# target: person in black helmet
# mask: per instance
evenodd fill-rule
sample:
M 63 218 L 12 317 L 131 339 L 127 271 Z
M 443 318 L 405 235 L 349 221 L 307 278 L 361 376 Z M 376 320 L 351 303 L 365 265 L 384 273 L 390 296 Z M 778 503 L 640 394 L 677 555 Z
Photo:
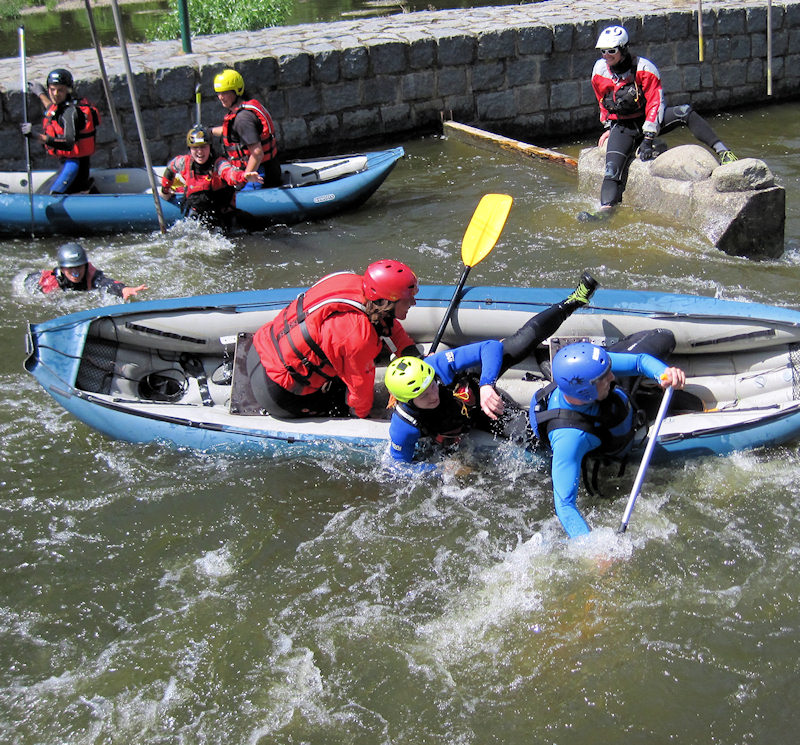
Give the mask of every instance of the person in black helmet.
M 213 148 L 211 130 L 201 125 L 194 125 L 187 134 L 188 153 L 172 158 L 163 172 L 161 194 L 168 199 L 178 192 L 183 195 L 183 210 L 185 215 L 199 220 L 209 227 L 230 227 L 235 209 L 235 192 L 249 183 L 263 183 L 262 176 L 256 172 L 246 172 L 234 166 L 224 157 L 218 157 Z
M 627 168 L 638 150 L 640 159 L 647 162 L 660 155 L 654 137 L 685 125 L 699 141 L 714 150 L 722 165 L 736 161 L 737 157 L 717 135 L 706 121 L 688 104 L 673 106 L 666 105 L 659 71 L 652 61 L 630 54 L 628 33 L 624 27 L 616 25 L 605 28 L 600 34 L 596 43 L 600 56 L 593 67 L 591 84 L 599 105 L 600 121 L 606 130 L 598 141 L 598 147 L 607 142 L 605 173 L 601 188 L 599 209 L 592 212 L 581 212 L 578 216 L 579 221 L 586 222 L 605 219 L 622 200 Z
M 60 168 L 50 188 L 50 194 L 69 194 L 87 191 L 91 188 L 90 157 L 95 151 L 95 138 L 100 119 L 99 111 L 85 98 L 78 99 L 73 96 L 73 76 L 67 69 L 57 68 L 48 73 L 46 90 L 37 82 L 28 83 L 29 90 L 39 98 L 45 109 L 41 132 L 35 132 L 30 122 L 22 122 L 21 129 L 24 136 L 42 142 L 48 154 L 60 160 Z
M 107 277 L 102 271 L 94 267 L 89 261 L 86 253 L 82 246 L 74 241 L 59 246 L 57 253 L 58 266 L 53 269 L 30 273 L 25 279 L 25 287 L 32 291 L 39 291 L 45 294 L 61 291 L 86 291 L 100 289 L 125 300 L 148 288 L 144 284 L 133 287 Z

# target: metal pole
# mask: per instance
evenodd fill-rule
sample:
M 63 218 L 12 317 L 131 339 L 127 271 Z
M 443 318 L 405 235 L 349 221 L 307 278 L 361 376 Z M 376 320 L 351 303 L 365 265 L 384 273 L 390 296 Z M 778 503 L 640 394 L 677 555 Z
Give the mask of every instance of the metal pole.
M 128 157 L 120 124 L 112 98 L 107 74 L 102 53 L 97 34 L 90 0 L 84 0 L 89 22 L 89 26 L 93 44 L 95 48 L 101 75 L 102 84 L 108 105 L 113 127 L 116 135 L 121 158 L 119 165 L 128 165 Z
M 768 0 L 767 5 L 767 95 L 772 96 L 772 0 Z
M 24 123 L 28 123 L 27 97 L 28 93 L 27 88 L 27 76 L 26 53 L 25 37 L 24 26 L 19 26 L 18 31 L 20 63 L 21 67 L 22 105 Z M 29 200 L 30 205 L 31 237 L 34 237 L 34 205 L 33 194 L 30 143 L 29 137 L 24 136 Z
M 649 439 L 633 485 L 619 529 L 617 533 L 625 533 L 639 493 L 656 444 L 661 425 L 666 415 L 674 389 L 670 384 L 665 390 L 657 416 L 649 434 Z
M 156 183 L 139 106 L 129 59 L 122 22 L 117 0 L 111 0 L 111 5 L 121 52 L 125 69 L 142 151 L 151 187 L 161 232 L 166 234 L 166 226 L 163 214 L 158 188 Z
M 183 53 L 190 54 L 192 53 L 190 29 L 189 21 L 188 2 L 187 0 L 178 0 L 179 23 L 180 27 Z

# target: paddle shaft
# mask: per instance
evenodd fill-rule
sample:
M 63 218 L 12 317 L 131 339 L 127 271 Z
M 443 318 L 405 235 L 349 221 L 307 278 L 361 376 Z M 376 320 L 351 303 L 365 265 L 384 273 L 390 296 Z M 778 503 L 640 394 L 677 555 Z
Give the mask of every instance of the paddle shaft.
M 128 157 L 121 126 L 112 97 L 107 73 L 102 52 L 97 33 L 93 14 L 93 10 L 89 0 L 84 0 L 89 24 L 90 33 L 95 50 L 101 75 L 101 80 L 104 92 L 109 109 L 110 116 L 117 140 L 120 158 L 119 164 L 124 166 L 128 166 Z
M 145 131 L 136 91 L 121 17 L 118 5 L 118 0 L 110 0 L 120 49 L 126 73 L 127 81 L 140 141 L 141 148 L 152 191 L 156 211 L 160 228 L 162 234 L 166 233 L 166 225 L 159 196 L 159 190 L 156 184 L 154 172 L 151 160 Z
M 640 491 L 657 439 L 661 425 L 666 415 L 673 392 L 673 386 L 668 386 L 665 390 L 656 419 L 652 427 L 648 442 L 639 467 L 618 532 L 622 533 L 626 532 L 629 521 L 634 508 L 636 499 Z
M 201 117 L 201 100 L 202 96 L 201 91 L 201 86 L 198 82 L 195 89 L 196 118 L 196 125 L 200 126 L 202 122 Z
M 20 63 L 21 69 L 22 102 L 23 118 L 24 122 L 28 124 L 27 89 L 27 73 L 26 54 L 25 35 L 24 26 L 20 25 L 18 29 Z M 34 210 L 31 161 L 30 141 L 29 137 L 24 137 L 28 190 L 30 209 L 31 235 L 33 238 L 34 232 Z
M 458 285 L 456 289 L 428 352 L 428 356 L 434 353 L 441 339 L 452 314 L 456 306 L 460 300 L 460 296 L 471 268 L 469 265 L 465 265 Z

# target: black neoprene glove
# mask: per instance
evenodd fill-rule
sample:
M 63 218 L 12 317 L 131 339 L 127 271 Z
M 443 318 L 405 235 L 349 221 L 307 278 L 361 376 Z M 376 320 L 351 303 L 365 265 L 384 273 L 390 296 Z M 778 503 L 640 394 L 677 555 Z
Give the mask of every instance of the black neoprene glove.
M 654 135 L 649 133 L 645 135 L 643 140 L 639 147 L 639 156 L 642 161 L 648 161 L 654 159 L 657 155 L 654 148 Z

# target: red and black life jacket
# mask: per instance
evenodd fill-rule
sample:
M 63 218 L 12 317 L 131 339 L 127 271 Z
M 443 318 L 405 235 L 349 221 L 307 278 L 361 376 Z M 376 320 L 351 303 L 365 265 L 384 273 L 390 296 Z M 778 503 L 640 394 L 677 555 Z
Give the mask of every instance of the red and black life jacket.
M 335 314 L 354 312 L 366 314 L 362 275 L 346 272 L 341 272 L 324 277 L 288 305 L 271 323 L 264 326 L 254 335 L 253 343 L 266 370 L 283 370 L 288 374 L 284 379 L 275 381 L 296 395 L 305 395 L 319 390 L 324 384 L 337 378 L 336 372 L 319 345 L 323 335 L 322 324 L 327 318 Z M 375 330 L 374 334 L 375 356 L 380 351 L 382 343 Z
M 74 158 L 90 156 L 95 152 L 96 142 L 96 132 L 101 120 L 100 114 L 96 107 L 85 98 L 71 99 L 64 103 L 68 106 L 76 106 L 83 118 L 83 124 L 76 133 L 76 139 L 73 147 L 69 151 L 57 149 L 53 146 L 46 145 L 46 150 L 50 155 L 62 158 Z M 61 105 L 51 104 L 45 113 L 43 121 L 43 130 L 45 135 L 55 138 L 63 138 L 65 131 L 59 119 L 63 109 L 59 110 Z
M 38 283 L 40 291 L 46 294 L 60 290 L 68 290 L 72 289 L 83 290 L 88 290 L 92 289 L 93 280 L 97 269 L 90 263 L 88 263 L 82 282 L 78 285 L 73 284 L 64 278 L 58 267 L 51 270 L 43 270 Z
M 222 126 L 222 138 L 227 157 L 235 167 L 244 170 L 249 158 L 250 152 L 246 145 L 238 141 L 238 136 L 233 129 L 234 118 L 242 110 L 252 111 L 260 120 L 261 126 L 260 143 L 264 152 L 264 163 L 277 157 L 277 144 L 275 136 L 275 128 L 270 115 L 263 105 L 255 99 L 240 102 L 240 103 L 229 111 L 224 118 Z
M 232 188 L 223 177 L 222 172 L 231 166 L 218 167 L 219 158 L 215 158 L 212 152 L 210 158 L 211 162 L 208 167 L 201 170 L 193 167 L 194 163 L 190 155 L 180 155 L 168 165 L 173 167 L 174 172 L 179 174 L 183 182 L 183 192 L 187 197 L 205 191 L 215 191 Z M 175 170 L 173 166 L 177 166 L 179 170 Z

